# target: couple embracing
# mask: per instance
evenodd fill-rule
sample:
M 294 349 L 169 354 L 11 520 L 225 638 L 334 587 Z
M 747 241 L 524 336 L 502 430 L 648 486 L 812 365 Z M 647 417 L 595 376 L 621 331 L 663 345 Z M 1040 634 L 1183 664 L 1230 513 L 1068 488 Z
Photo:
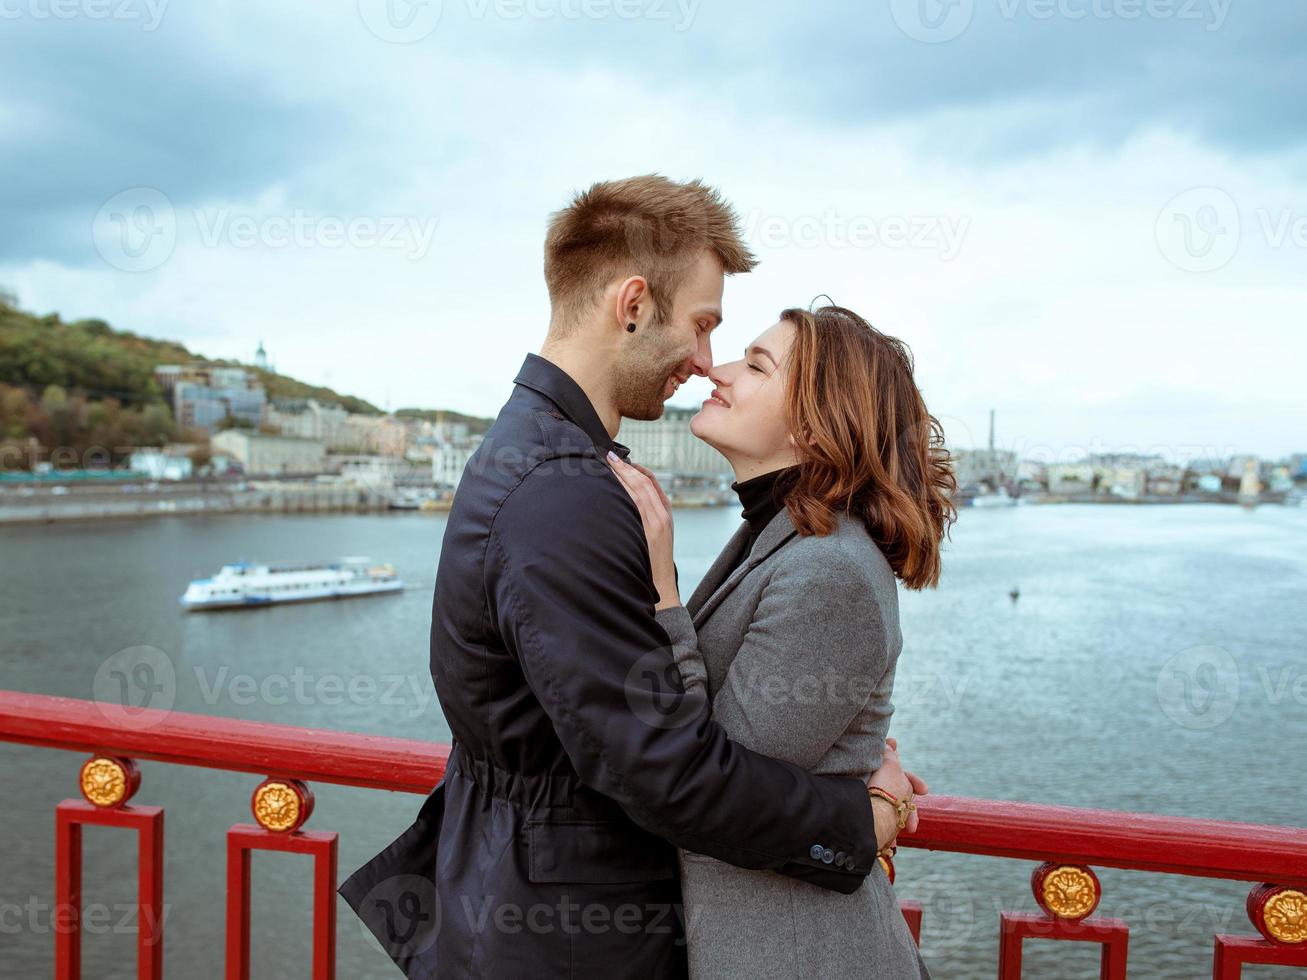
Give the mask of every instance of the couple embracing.
M 755 267 L 731 208 L 707 185 L 652 176 L 596 184 L 553 217 L 544 247 L 551 322 L 539 355 L 527 354 L 510 397 L 464 472 L 449 515 L 438 566 L 430 639 L 432 677 L 453 741 L 446 772 L 411 827 L 339 889 L 405 974 L 414 978 L 928 978 L 879 858 L 916 819 L 914 800 L 927 786 L 903 767 L 888 731 L 896 661 L 902 647 L 895 580 L 917 589 L 937 583 L 953 479 L 938 423 L 925 408 L 906 348 L 846 308 L 787 309 L 734 360 L 713 362 L 710 339 L 722 316 L 723 278 Z M 683 600 L 673 559 L 673 512 L 655 477 L 615 441 L 622 418 L 656 420 L 676 388 L 694 374 L 715 386 L 690 428 L 731 463 L 744 519 L 692 595 Z

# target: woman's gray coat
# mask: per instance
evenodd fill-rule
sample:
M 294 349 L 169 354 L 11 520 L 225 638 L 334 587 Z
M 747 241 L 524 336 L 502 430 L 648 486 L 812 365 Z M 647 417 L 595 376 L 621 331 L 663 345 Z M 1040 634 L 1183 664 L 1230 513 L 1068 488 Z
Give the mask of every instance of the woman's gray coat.
M 890 696 L 901 645 L 895 579 L 886 559 L 858 520 L 840 514 L 836 530 L 826 537 L 799 536 L 784 507 L 760 533 L 749 556 L 727 575 L 749 539 L 748 524 L 741 525 L 685 605 L 659 611 L 658 618 L 671 638 L 686 686 L 706 683 L 715 719 L 733 740 L 753 750 L 823 773 L 866 777 L 879 766 L 892 708 Z M 769 872 L 741 869 L 692 852 L 680 851 L 690 975 L 701 980 L 729 978 L 874 978 L 878 980 L 919 980 L 928 976 L 884 871 L 877 865 L 856 892 L 845 895 Z

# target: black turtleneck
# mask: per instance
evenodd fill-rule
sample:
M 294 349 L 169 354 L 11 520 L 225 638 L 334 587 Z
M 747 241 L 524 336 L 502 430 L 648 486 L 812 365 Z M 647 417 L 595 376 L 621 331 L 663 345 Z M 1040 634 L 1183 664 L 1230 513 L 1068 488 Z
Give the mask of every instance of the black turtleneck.
M 795 465 L 771 471 L 742 482 L 733 483 L 731 487 L 737 494 L 743 507 L 743 517 L 749 527 L 749 537 L 736 566 L 750 553 L 760 533 L 777 514 L 784 505 L 785 496 L 793 486 L 800 467 Z

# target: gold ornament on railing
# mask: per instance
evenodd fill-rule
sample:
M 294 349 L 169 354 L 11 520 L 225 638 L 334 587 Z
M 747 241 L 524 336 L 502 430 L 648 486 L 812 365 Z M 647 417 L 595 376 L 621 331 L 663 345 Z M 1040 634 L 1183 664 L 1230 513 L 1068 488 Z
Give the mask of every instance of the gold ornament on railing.
M 1278 944 L 1295 945 L 1307 943 L 1307 893 L 1299 889 L 1261 883 L 1250 892 L 1247 904 L 1249 918 L 1266 939 Z
M 255 820 L 266 830 L 281 833 L 291 832 L 302 826 L 312 812 L 313 796 L 306 785 L 299 780 L 269 778 L 257 787 L 252 796 L 251 807 Z
M 108 756 L 95 756 L 82 766 L 79 776 L 80 791 L 87 801 L 98 807 L 111 808 L 123 806 L 131 797 L 139 786 L 139 771 L 134 762 L 129 759 Z
M 891 885 L 893 885 L 895 880 L 895 868 L 892 858 L 886 855 L 879 855 L 877 859 L 885 873 Z
M 1031 883 L 1036 901 L 1046 913 L 1056 918 L 1075 921 L 1085 918 L 1095 910 L 1101 898 L 1101 885 L 1092 870 L 1084 866 L 1049 862 L 1038 866 L 1032 876 Z

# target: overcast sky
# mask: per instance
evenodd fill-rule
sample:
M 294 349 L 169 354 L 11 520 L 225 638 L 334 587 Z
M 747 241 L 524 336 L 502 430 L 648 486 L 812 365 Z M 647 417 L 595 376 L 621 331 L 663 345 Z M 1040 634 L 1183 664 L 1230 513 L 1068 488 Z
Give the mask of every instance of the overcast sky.
M 957 447 L 984 444 L 989 408 L 997 409 L 999 445 L 1048 460 L 1130 448 L 1176 456 L 1307 452 L 1307 4 L 1242 0 L 911 0 L 813 4 L 692 0 L 338 0 L 272 4 L 152 0 L 0 0 L 0 280 L 31 311 L 104 319 L 125 330 L 180 340 L 204 355 L 250 359 L 261 338 L 280 371 L 391 407 L 425 406 L 494 415 L 525 353 L 538 350 L 548 318 L 540 253 L 547 216 L 592 181 L 654 171 L 716 183 L 735 204 L 762 265 L 729 283 L 714 353 L 730 360 L 784 308 L 827 294 L 911 345 L 928 403 Z M 672 403 L 697 405 L 710 385 L 695 379 Z

